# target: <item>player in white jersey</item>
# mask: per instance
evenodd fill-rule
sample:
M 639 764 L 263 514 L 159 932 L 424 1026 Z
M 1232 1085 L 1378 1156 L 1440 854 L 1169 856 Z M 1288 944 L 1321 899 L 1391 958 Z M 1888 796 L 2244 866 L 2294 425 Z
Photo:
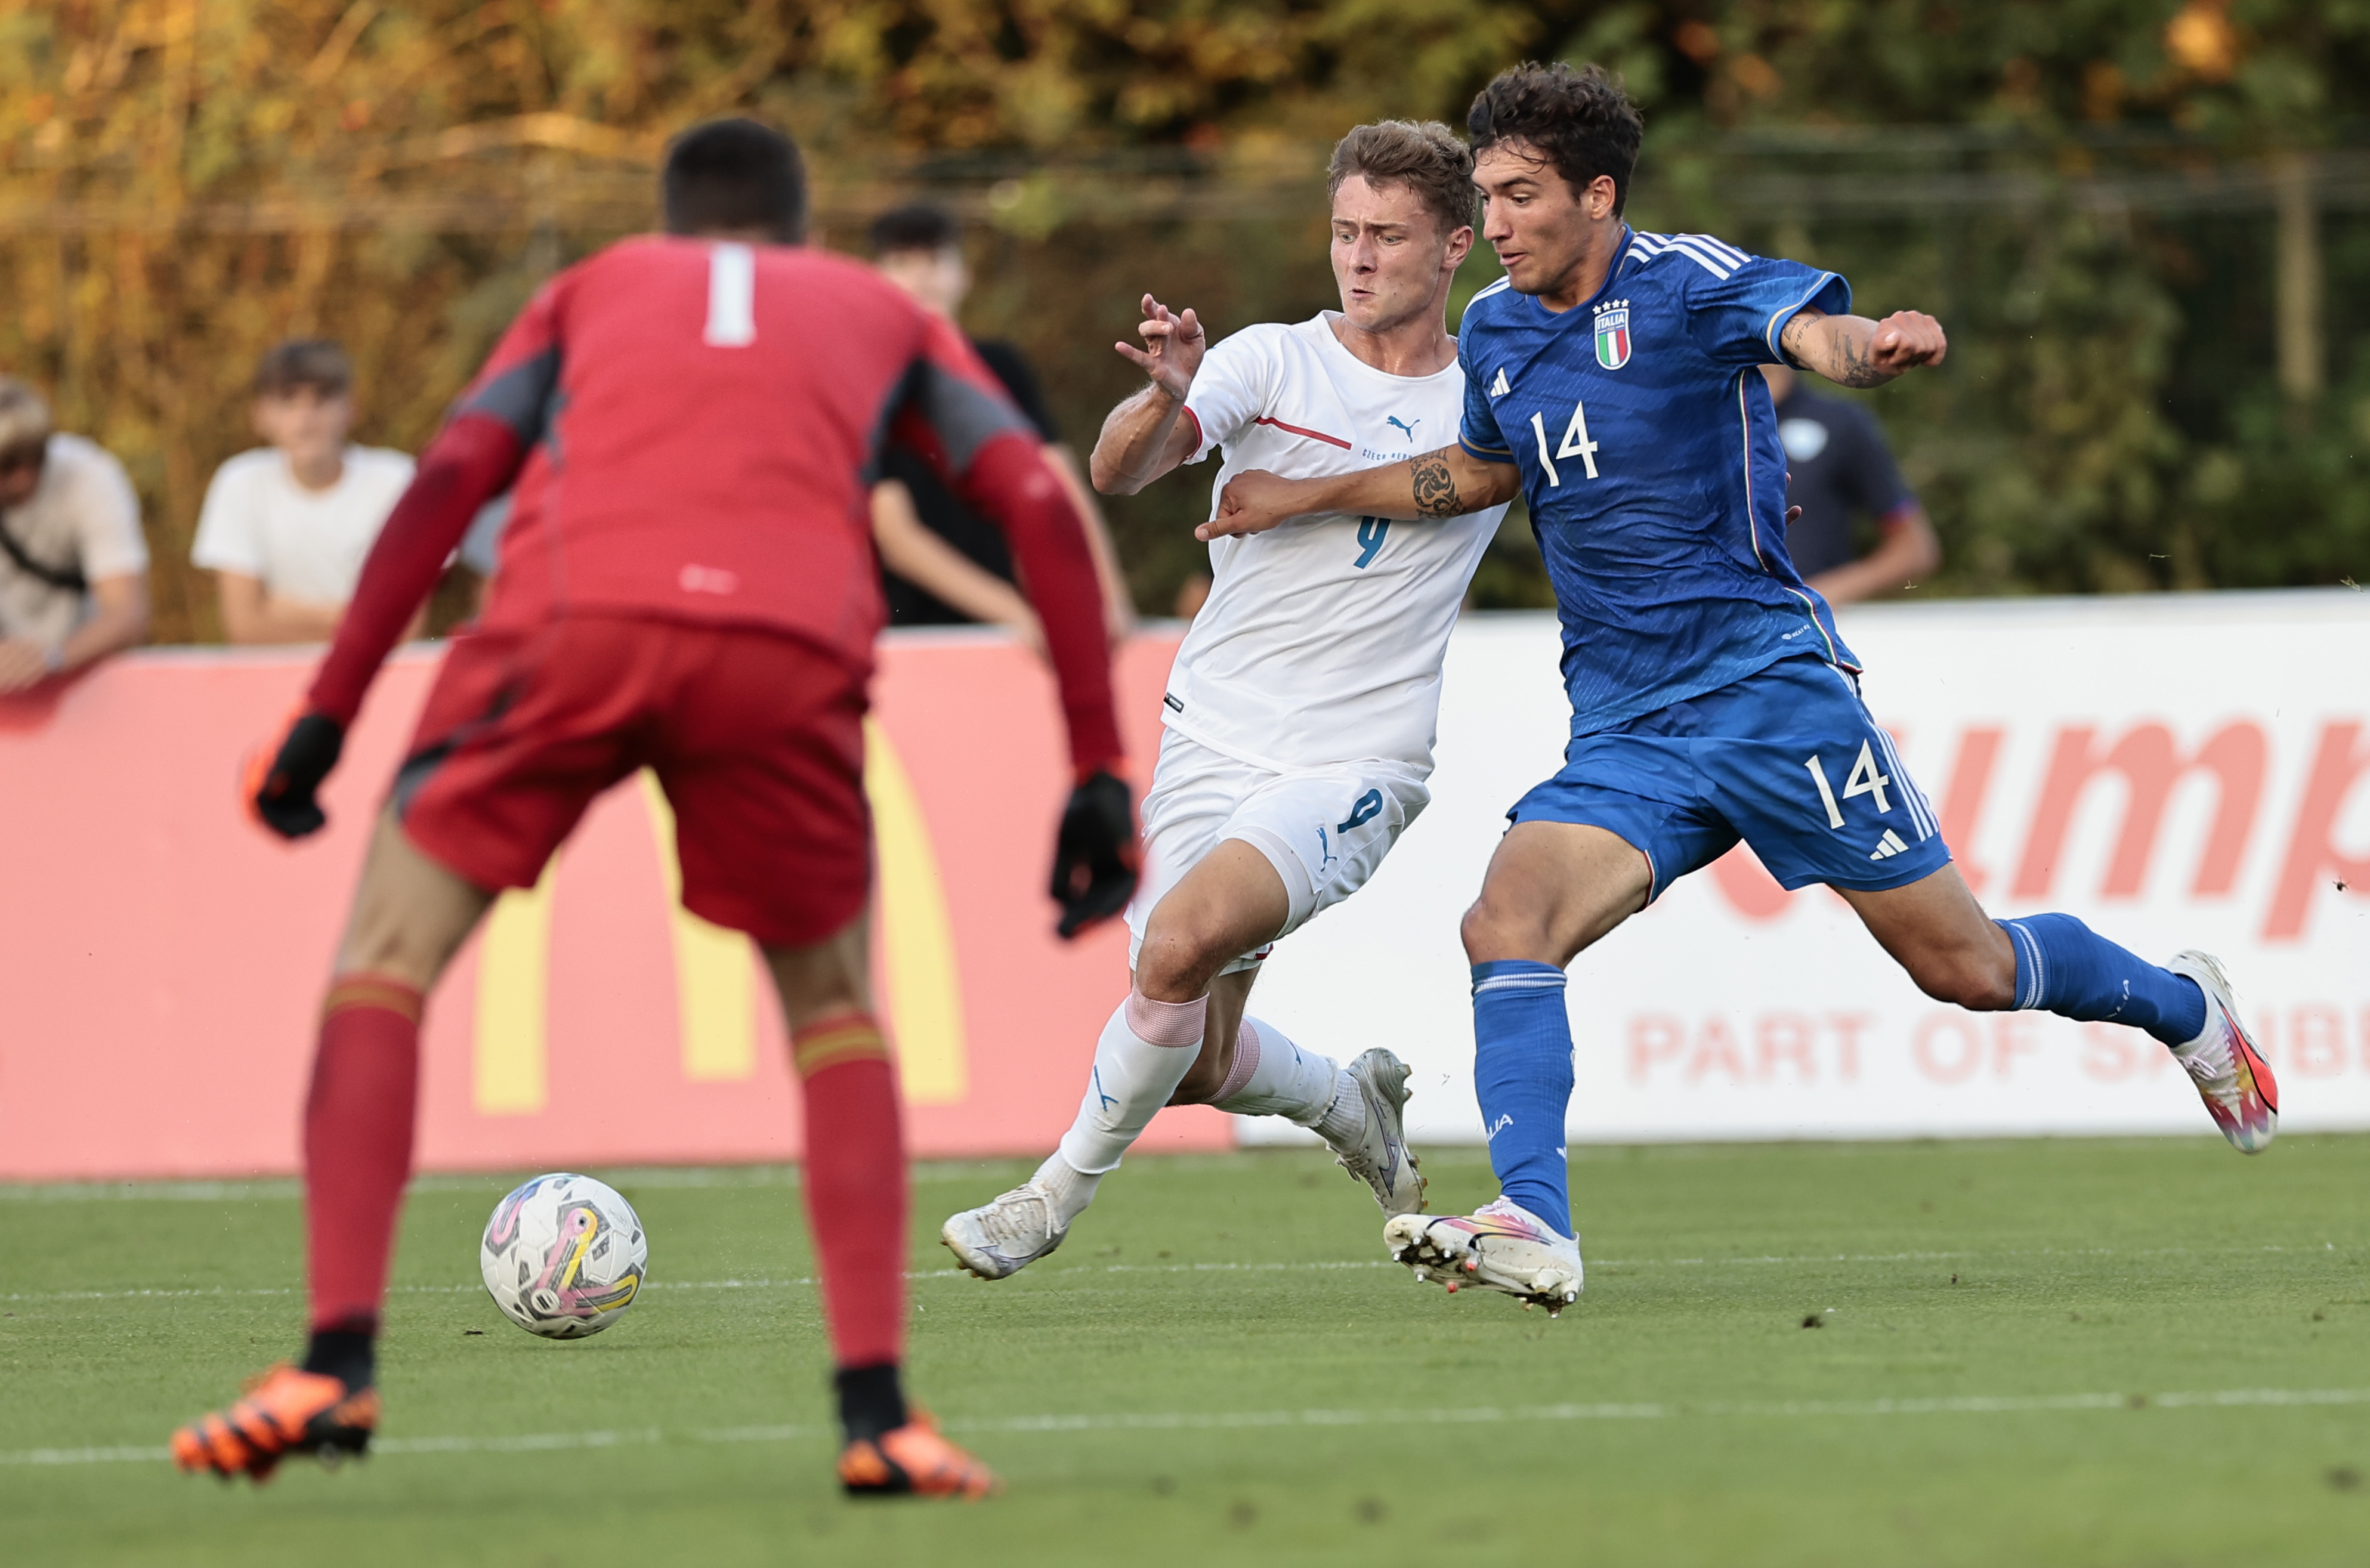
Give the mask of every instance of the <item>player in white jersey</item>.
M 1164 1104 L 1213 1104 L 1236 1114 L 1280 1115 L 1316 1131 L 1390 1215 L 1421 1209 L 1422 1180 L 1401 1136 L 1407 1068 L 1378 1047 L 1343 1068 L 1244 1013 L 1253 981 L 1273 942 L 1360 887 L 1426 804 L 1444 648 L 1471 576 L 1503 514 L 1503 507 L 1434 523 L 1329 515 L 1212 545 L 1214 589 L 1178 652 L 1163 703 L 1167 731 L 1145 810 L 1145 873 L 1129 913 L 1133 985 L 1101 1033 L 1078 1118 L 1029 1183 L 946 1221 L 941 1237 L 969 1271 L 1002 1279 L 1057 1247 L 1099 1183 Z M 1469 153 L 1444 125 L 1390 121 L 1356 128 L 1335 149 L 1330 172 L 1333 266 L 1342 305 L 1297 325 L 1255 325 L 1208 349 L 1193 311 L 1174 315 L 1146 294 L 1142 349 L 1117 344 L 1151 383 L 1108 418 L 1090 466 L 1099 490 L 1130 494 L 1181 464 L 1225 452 L 1212 496 L 1245 468 L 1322 477 L 1428 451 L 1455 427 L 1465 387 L 1444 315 L 1451 280 L 1473 242 Z

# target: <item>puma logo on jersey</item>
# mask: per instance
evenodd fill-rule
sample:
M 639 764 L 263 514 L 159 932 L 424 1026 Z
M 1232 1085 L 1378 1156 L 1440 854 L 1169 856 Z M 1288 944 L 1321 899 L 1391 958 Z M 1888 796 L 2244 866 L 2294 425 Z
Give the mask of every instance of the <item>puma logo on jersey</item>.
M 1386 417 L 1386 423 L 1403 431 L 1411 443 L 1415 438 L 1415 427 L 1422 422 L 1421 418 L 1411 423 L 1402 420 L 1395 416 Z
M 1495 397 L 1510 393 L 1511 388 L 1504 371 L 1501 366 L 1498 371 L 1494 381 L 1489 389 L 1489 396 Z

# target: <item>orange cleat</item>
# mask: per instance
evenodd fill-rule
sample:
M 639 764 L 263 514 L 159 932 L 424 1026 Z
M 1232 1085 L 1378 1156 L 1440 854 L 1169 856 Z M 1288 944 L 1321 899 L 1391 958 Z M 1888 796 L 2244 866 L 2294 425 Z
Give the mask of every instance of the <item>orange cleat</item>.
M 261 1484 L 282 1459 L 292 1453 L 311 1455 L 328 1464 L 364 1454 L 377 1421 L 380 1397 L 373 1387 L 351 1392 L 339 1378 L 305 1371 L 282 1362 L 248 1382 L 245 1396 L 224 1412 L 209 1413 L 175 1432 L 170 1445 L 177 1468 L 188 1472 L 211 1471 L 227 1480 L 242 1472 Z
M 975 1501 L 1002 1491 L 1002 1482 L 984 1464 L 940 1436 L 930 1417 L 916 1408 L 906 1425 L 873 1439 L 850 1441 L 840 1457 L 836 1471 L 846 1492 L 852 1496 L 919 1495 Z

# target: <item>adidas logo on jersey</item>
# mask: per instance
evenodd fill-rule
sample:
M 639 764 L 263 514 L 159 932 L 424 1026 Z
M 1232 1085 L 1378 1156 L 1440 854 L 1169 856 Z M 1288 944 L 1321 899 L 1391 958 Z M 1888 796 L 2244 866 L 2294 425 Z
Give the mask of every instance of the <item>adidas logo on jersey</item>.
M 1494 382 L 1489 389 L 1489 395 L 1494 397 L 1507 394 L 1511 389 L 1505 372 L 1501 367 L 1497 372 Z
M 1905 852 L 1909 846 L 1892 829 L 1886 829 L 1877 847 L 1868 857 L 1872 861 L 1883 860 Z

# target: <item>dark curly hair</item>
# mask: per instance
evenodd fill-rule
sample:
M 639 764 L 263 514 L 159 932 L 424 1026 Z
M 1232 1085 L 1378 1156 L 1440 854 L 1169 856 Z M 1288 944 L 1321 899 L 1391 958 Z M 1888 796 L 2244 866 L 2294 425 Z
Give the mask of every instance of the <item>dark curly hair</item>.
M 1642 119 L 1617 78 L 1593 63 L 1576 71 L 1568 64 L 1525 62 L 1501 73 L 1475 97 L 1467 120 L 1475 158 L 1501 143 L 1520 142 L 1543 155 L 1577 193 L 1603 175 L 1615 180 L 1615 215 L 1623 210 L 1642 138 Z

